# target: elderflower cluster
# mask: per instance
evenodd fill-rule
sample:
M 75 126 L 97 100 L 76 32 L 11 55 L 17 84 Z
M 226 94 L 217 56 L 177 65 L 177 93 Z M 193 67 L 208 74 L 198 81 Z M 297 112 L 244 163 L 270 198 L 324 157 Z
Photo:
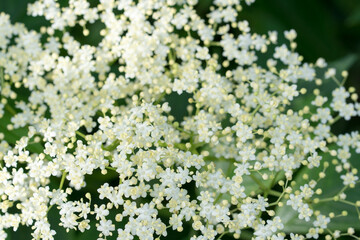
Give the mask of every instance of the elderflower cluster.
M 99 0 L 96 4 L 83 0 L 70 0 L 65 3 L 55 0 L 38 0 L 28 6 L 28 15 L 45 18 L 49 24 L 38 32 L 28 29 L 21 23 L 12 24 L 5 13 L 0 13 L 0 76 L 1 80 L 0 125 L 0 197 L 0 239 L 5 239 L 10 231 L 17 231 L 21 224 L 31 229 L 32 239 L 56 239 L 56 232 L 49 220 L 49 213 L 58 211 L 58 223 L 63 229 L 84 232 L 96 229 L 97 239 L 139 240 L 158 239 L 180 235 L 192 240 L 207 240 L 220 239 L 224 236 L 244 238 L 250 234 L 255 240 L 316 239 L 323 234 L 327 240 L 344 236 L 354 238 L 360 224 L 359 218 L 344 229 L 330 227 L 334 218 L 346 218 L 348 207 L 359 214 L 360 199 L 348 198 L 347 193 L 359 186 L 359 173 L 351 158 L 360 154 L 360 133 L 356 131 L 335 135 L 333 125 L 340 119 L 349 120 L 360 115 L 360 104 L 354 87 L 344 88 L 347 72 L 338 73 L 321 58 L 314 63 L 306 63 L 296 49 L 296 33 L 293 29 L 284 33 L 286 43 L 280 42 L 276 31 L 261 34 L 253 33 L 249 22 L 241 18 L 241 11 L 255 0 L 214 0 L 205 17 L 197 13 L 198 0 Z M 75 27 L 83 29 L 84 38 L 96 34 L 102 39 L 95 45 L 85 44 L 75 38 L 69 30 Z M 305 232 L 289 231 L 288 217 L 292 214 L 308 228 Z M 336 192 L 318 187 L 322 182 L 339 180 L 343 188 Z M 318 208 L 322 205 L 340 204 L 343 208 L 328 212 Z M 184 107 L 188 113 L 176 118 L 178 109 Z M 94 24 L 102 28 L 98 31 L 91 31 Z M 334 172 L 328 181 L 327 172 Z M 309 170 L 317 173 L 309 176 Z M 311 99 L 306 104 L 302 99 Z

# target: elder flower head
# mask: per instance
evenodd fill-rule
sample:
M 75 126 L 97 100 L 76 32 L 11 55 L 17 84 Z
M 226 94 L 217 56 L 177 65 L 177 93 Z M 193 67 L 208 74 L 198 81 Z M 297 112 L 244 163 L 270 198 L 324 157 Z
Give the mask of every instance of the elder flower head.
M 263 35 L 251 32 L 251 23 L 239 17 L 244 2 L 229 0 L 214 0 L 206 17 L 200 16 L 195 9 L 197 1 L 138 1 L 102 0 L 95 6 L 86 0 L 71 1 L 65 6 L 55 0 L 38 0 L 28 6 L 28 15 L 44 17 L 50 23 L 38 32 L 26 29 L 23 24 L 11 24 L 8 15 L 0 13 L 0 66 L 1 92 L 0 115 L 7 128 L 0 136 L 0 182 L 1 206 L 0 237 L 5 240 L 7 229 L 17 230 L 21 224 L 31 228 L 33 239 L 53 239 L 56 234 L 49 220 L 50 213 L 58 210 L 60 226 L 66 229 L 84 232 L 95 228 L 99 239 L 158 239 L 174 232 L 189 231 L 189 239 L 220 239 L 226 234 L 240 239 L 242 232 L 253 234 L 254 239 L 292 239 L 317 238 L 327 230 L 333 238 L 340 236 L 355 237 L 355 232 L 331 227 L 334 217 L 347 217 L 345 208 L 338 213 L 324 211 L 318 204 L 343 204 L 359 210 L 359 200 L 347 196 L 347 192 L 359 184 L 358 171 L 350 158 L 360 152 L 360 135 L 357 131 L 336 135 L 332 132 L 334 123 L 340 119 L 349 120 L 360 115 L 360 105 L 354 88 L 346 89 L 343 85 L 348 74 L 344 72 L 340 82 L 335 69 L 328 68 L 322 76 L 318 70 L 328 66 L 323 58 L 308 64 L 296 50 L 296 30 L 284 31 L 287 43 L 281 43 L 275 30 Z M 76 26 L 83 28 L 83 35 L 95 34 L 88 29 L 97 22 L 101 22 L 100 42 L 94 46 L 77 41 L 68 30 Z M 343 185 L 329 196 L 321 195 L 327 190 L 320 187 L 330 171 Z M 288 213 L 307 226 L 306 232 L 300 233 L 289 231 Z M 177 117 L 177 104 L 170 99 L 179 96 L 187 111 L 184 117 Z M 327 96 L 321 84 L 335 84 L 334 90 Z M 296 100 L 307 97 L 311 104 L 299 107 Z M 15 139 L 8 136 L 19 130 L 22 135 Z M 359 221 L 348 228 L 357 228 Z M 249 6 L 254 0 L 245 0 Z

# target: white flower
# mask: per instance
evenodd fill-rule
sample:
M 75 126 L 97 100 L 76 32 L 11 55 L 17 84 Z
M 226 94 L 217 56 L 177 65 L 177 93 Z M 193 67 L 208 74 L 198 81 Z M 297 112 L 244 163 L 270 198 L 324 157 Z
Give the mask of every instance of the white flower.
M 167 236 L 170 227 L 175 231 L 197 231 L 197 235 L 188 238 L 202 240 L 220 238 L 221 234 L 229 233 L 239 239 L 244 228 L 254 233 L 252 238 L 282 240 L 288 235 L 293 239 L 305 239 L 300 234 L 284 232 L 283 216 L 276 206 L 289 205 L 299 218 L 312 224 L 307 229 L 306 237 L 318 238 L 328 224 L 332 215 L 322 209 L 318 211 L 315 197 L 327 189 L 316 189 L 317 178 L 301 172 L 320 167 L 319 179 L 330 177 L 341 179 L 346 188 L 332 197 L 338 196 L 344 204 L 354 205 L 347 191 L 359 182 L 358 172 L 352 162 L 360 151 L 360 136 L 358 132 L 335 135 L 333 122 L 341 118 L 348 120 L 359 115 L 360 105 L 354 88 L 336 87 L 330 96 L 322 96 L 324 85 L 315 90 L 313 84 L 322 85 L 324 76 L 315 69 L 328 66 L 323 58 L 319 58 L 315 64 L 303 62 L 303 57 L 295 51 L 297 34 L 295 30 L 284 31 L 287 44 L 277 45 L 278 34 L 275 30 L 262 35 L 251 31 L 251 22 L 238 18 L 244 2 L 236 0 L 213 0 L 205 19 L 198 12 L 197 0 L 182 1 L 174 0 L 160 1 L 100 0 L 96 6 L 85 0 L 71 0 L 65 5 L 56 0 L 38 0 L 28 6 L 28 14 L 43 17 L 49 24 L 41 28 L 39 33 L 28 29 L 22 24 L 11 24 L 9 15 L 0 13 L 0 73 L 1 87 L 0 120 L 3 124 L 0 136 L 0 169 L 1 219 L 0 238 L 5 238 L 7 229 L 16 229 L 21 225 L 30 226 L 33 239 L 54 239 L 54 233 L 48 221 L 50 205 L 59 209 L 60 227 L 85 232 L 94 224 L 99 232 L 99 239 L 104 239 L 117 232 L 117 239 L 134 239 L 145 240 Z M 84 35 L 93 40 L 93 24 L 100 25 L 98 43 L 86 44 L 69 34 L 76 25 L 82 27 Z M 336 69 L 328 68 L 324 78 L 332 78 L 336 83 Z M 315 97 L 311 101 L 301 101 L 301 95 L 310 96 L 312 90 Z M 334 164 L 335 174 L 327 174 L 329 163 Z M 114 208 L 118 211 L 115 220 L 109 218 Z M 330 161 L 322 160 L 322 156 L 332 156 Z M 334 230 L 335 237 L 345 234 Z M 254 0 L 245 0 L 244 4 L 251 4 Z M 298 106 L 304 102 L 310 105 Z
M 99 208 L 96 204 L 95 207 L 94 211 L 96 214 L 96 218 L 97 220 L 105 218 L 109 213 L 108 209 L 106 209 L 106 207 L 103 203 L 102 206 L 101 204 Z
M 112 234 L 110 233 L 115 230 L 115 227 L 111 220 L 107 220 L 103 219 L 101 221 L 100 219 L 100 223 L 98 227 L 97 225 L 97 230 L 101 232 L 104 236 L 108 236 Z
M 286 31 L 284 32 L 285 38 L 289 40 L 290 41 L 294 41 L 297 36 L 297 34 L 295 30 L 294 29 L 290 29 L 292 30 Z
M 336 73 L 336 69 L 332 68 L 330 68 L 326 71 L 325 76 L 325 78 L 330 79 L 328 78 L 335 77 Z
M 343 183 L 345 186 L 348 185 L 354 185 L 357 183 L 355 182 L 359 180 L 359 177 L 354 175 L 353 173 L 346 173 L 345 175 L 341 175 L 341 177 L 339 178 L 343 179 Z

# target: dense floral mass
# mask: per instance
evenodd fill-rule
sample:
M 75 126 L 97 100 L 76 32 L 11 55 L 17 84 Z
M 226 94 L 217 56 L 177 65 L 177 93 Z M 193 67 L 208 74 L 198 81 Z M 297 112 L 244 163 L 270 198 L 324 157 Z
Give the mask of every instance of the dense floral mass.
M 333 123 L 341 119 L 349 120 L 360 115 L 360 106 L 355 88 L 344 88 L 347 72 L 338 73 L 321 58 L 314 63 L 306 63 L 296 51 L 295 30 L 285 31 L 284 36 L 274 31 L 262 35 L 251 32 L 250 23 L 240 16 L 254 0 L 215 0 L 204 18 L 196 10 L 197 0 L 101 0 L 95 4 L 82 0 L 69 0 L 66 4 L 51 0 L 38 0 L 28 6 L 28 15 L 44 17 L 50 23 L 38 32 L 26 29 L 23 24 L 12 24 L 5 13 L 0 14 L 0 70 L 1 86 L 0 121 L 6 123 L 0 134 L 0 192 L 1 196 L 0 239 L 6 239 L 9 231 L 16 231 L 21 224 L 31 229 L 33 239 L 56 239 L 56 232 L 47 214 L 58 210 L 59 225 L 67 230 L 85 232 L 95 228 L 99 239 L 165 239 L 171 231 L 193 240 L 220 239 L 224 237 L 245 238 L 245 233 L 256 239 L 317 239 L 321 235 L 328 239 L 344 237 L 358 239 L 360 198 L 349 197 L 359 183 L 359 173 L 353 160 L 360 152 L 360 134 L 356 131 L 334 135 Z M 81 26 L 83 35 L 100 34 L 102 40 L 96 45 L 82 44 L 71 35 L 69 29 Z M 105 179 L 95 187 L 86 180 L 97 173 Z M 175 117 L 174 107 L 184 105 L 187 112 L 184 117 Z M 323 188 L 329 180 L 341 182 L 341 189 Z M 89 25 L 101 23 L 102 28 L 97 32 L 89 31 Z M 306 227 L 306 231 L 293 231 L 295 223 Z M 346 226 L 331 225 L 335 220 L 348 222 Z M 323 205 L 334 206 L 332 212 L 321 209 Z M 179 95 L 186 100 L 176 101 L 170 99 Z M 353 221 L 345 221 L 351 215 L 355 217 Z M 311 101 L 299 101 L 305 97 Z

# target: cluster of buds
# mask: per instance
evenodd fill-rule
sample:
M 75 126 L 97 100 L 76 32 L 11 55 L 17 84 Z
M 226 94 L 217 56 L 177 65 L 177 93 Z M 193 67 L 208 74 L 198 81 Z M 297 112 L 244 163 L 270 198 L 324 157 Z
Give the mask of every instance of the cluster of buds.
M 355 235 L 360 225 L 360 199 L 355 190 L 359 187 L 359 163 L 354 160 L 360 152 L 360 132 L 333 134 L 334 123 L 360 116 L 360 104 L 354 87 L 345 88 L 346 71 L 339 74 L 321 58 L 314 63 L 306 63 L 296 50 L 296 31 L 284 31 L 285 43 L 279 44 L 278 33 L 274 31 L 263 34 L 252 33 L 249 22 L 241 18 L 241 11 L 255 0 L 214 0 L 206 14 L 197 13 L 198 0 L 100 0 L 95 4 L 86 0 L 70 0 L 66 3 L 56 0 L 38 0 L 28 6 L 28 15 L 44 17 L 49 23 L 38 32 L 28 29 L 22 24 L 12 24 L 6 14 L 0 13 L 0 78 L 1 82 L 0 121 L 0 239 L 4 239 L 21 225 L 31 229 L 32 239 L 57 239 L 52 216 L 57 216 L 57 225 L 69 232 L 95 231 L 97 239 L 144 240 L 180 236 L 193 240 L 212 240 L 224 237 L 283 240 L 325 237 L 332 240 L 341 237 L 360 239 Z M 100 40 L 95 44 L 86 44 L 72 35 L 70 29 L 81 27 L 84 40 L 94 36 Z

